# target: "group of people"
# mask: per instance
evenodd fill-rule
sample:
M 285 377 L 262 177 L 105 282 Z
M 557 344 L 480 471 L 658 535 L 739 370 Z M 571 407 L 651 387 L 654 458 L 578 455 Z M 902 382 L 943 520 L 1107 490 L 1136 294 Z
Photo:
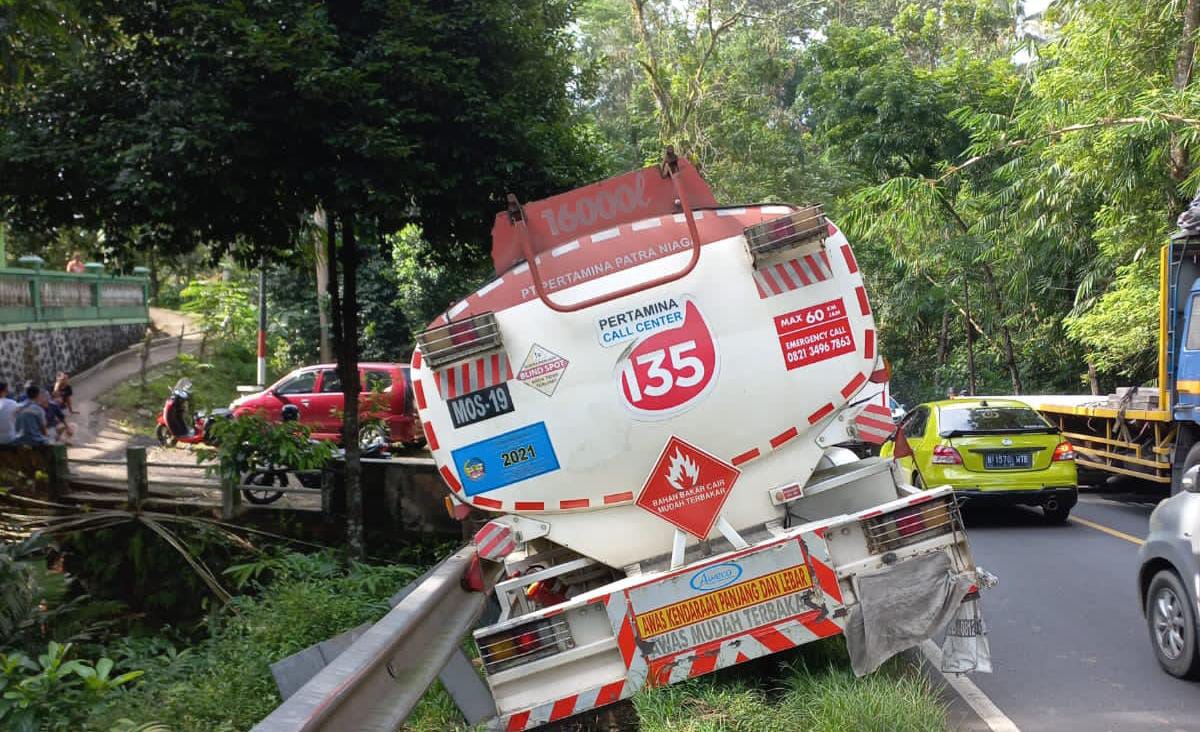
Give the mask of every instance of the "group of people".
M 47 389 L 31 381 L 26 382 L 15 394 L 7 382 L 0 380 L 0 446 L 45 445 L 56 441 L 68 444 L 75 431 L 75 426 L 66 420 L 68 415 L 77 413 L 72 404 L 72 389 L 67 372 L 59 372 L 52 388 Z

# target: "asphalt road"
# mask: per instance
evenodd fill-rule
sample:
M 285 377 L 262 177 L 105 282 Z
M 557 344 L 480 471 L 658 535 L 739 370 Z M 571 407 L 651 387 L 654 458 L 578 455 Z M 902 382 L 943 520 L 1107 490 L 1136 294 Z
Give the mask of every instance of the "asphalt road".
M 1063 526 L 1046 526 L 1038 510 L 996 509 L 967 517 L 968 532 L 977 564 L 999 576 L 1000 584 L 984 594 L 984 613 L 989 625 L 994 673 L 973 675 L 973 680 L 1023 732 L 1184 730 L 1200 732 L 1200 683 L 1179 681 L 1160 670 L 1152 654 L 1146 625 L 1137 602 L 1137 544 L 1075 521 Z M 1072 516 L 1139 538 L 1145 537 L 1153 500 L 1143 496 L 1083 495 Z

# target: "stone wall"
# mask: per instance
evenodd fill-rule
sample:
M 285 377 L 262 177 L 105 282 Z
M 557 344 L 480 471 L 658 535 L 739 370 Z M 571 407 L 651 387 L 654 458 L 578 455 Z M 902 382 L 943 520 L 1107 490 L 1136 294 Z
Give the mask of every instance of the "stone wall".
M 17 387 L 30 378 L 43 385 L 52 385 L 58 370 L 75 374 L 142 340 L 147 324 L 99 325 L 72 327 L 0 331 L 0 380 L 9 382 L 10 388 Z

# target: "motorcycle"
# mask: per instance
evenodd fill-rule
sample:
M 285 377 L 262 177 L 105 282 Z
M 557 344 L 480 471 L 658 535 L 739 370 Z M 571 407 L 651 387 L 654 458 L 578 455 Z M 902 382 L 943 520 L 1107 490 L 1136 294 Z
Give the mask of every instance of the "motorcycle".
M 192 383 L 186 377 L 180 379 L 172 389 L 161 411 L 157 416 L 156 437 L 161 446 L 172 447 L 179 443 L 190 444 L 213 444 L 211 433 L 211 426 L 217 419 L 230 417 L 229 409 L 216 409 L 208 412 L 200 411 L 193 416 L 189 415 Z
M 273 503 L 283 496 L 285 492 L 274 489 L 286 487 L 289 483 L 288 473 L 294 473 L 302 486 L 309 489 L 320 490 L 322 486 L 321 470 L 294 471 L 282 466 L 267 465 L 249 472 L 243 477 L 243 495 L 248 502 L 257 505 L 267 505 Z M 360 433 L 359 444 L 362 458 L 390 458 L 390 448 L 386 431 L 374 425 L 366 425 Z M 282 412 L 282 421 L 297 421 L 300 417 L 298 408 L 294 405 L 285 405 Z M 344 456 L 344 449 L 339 449 L 335 454 L 335 460 Z

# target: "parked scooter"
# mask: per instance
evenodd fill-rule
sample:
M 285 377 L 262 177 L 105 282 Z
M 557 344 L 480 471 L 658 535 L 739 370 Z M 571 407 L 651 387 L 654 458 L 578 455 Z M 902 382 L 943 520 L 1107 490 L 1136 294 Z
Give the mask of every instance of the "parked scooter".
M 171 447 L 178 443 L 191 444 L 213 444 L 210 427 L 216 419 L 229 417 L 230 413 L 229 409 L 216 409 L 209 412 L 198 412 L 192 417 L 190 413 L 190 404 L 192 383 L 186 377 L 180 379 L 173 388 L 157 418 L 156 437 L 161 445 Z
M 243 480 L 243 485 L 252 487 L 243 488 L 243 495 L 248 502 L 257 505 L 265 505 L 273 503 L 283 496 L 284 492 L 274 489 L 287 487 L 289 483 L 288 473 L 293 473 L 303 487 L 315 490 L 321 489 L 321 470 L 293 471 L 287 468 L 270 465 L 247 473 Z M 385 431 L 369 426 L 361 430 L 359 443 L 362 458 L 390 458 L 390 447 Z M 299 421 L 299 409 L 294 405 L 284 405 L 281 416 L 284 421 Z M 345 450 L 339 449 L 335 454 L 335 458 L 343 457 Z

